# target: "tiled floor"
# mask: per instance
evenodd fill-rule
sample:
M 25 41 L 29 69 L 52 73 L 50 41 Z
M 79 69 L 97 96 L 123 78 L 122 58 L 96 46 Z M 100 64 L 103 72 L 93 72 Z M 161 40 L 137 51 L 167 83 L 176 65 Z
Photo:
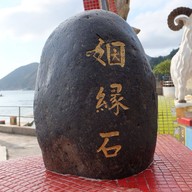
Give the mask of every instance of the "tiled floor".
M 184 146 L 171 136 L 165 135 L 159 135 L 156 149 L 155 158 L 153 165 L 143 172 L 137 175 L 128 178 L 117 180 L 93 180 L 75 176 L 67 175 L 60 175 L 46 171 L 41 157 L 37 156 L 0 162 L 0 192 L 41 192 L 45 191 L 52 192 L 60 192 L 64 191 L 69 192 L 81 192 L 85 191 L 90 192 L 106 192 L 104 191 L 113 192 L 121 192 L 125 191 L 130 192 L 180 192 L 184 191 L 187 192 L 192 192 L 192 151 Z

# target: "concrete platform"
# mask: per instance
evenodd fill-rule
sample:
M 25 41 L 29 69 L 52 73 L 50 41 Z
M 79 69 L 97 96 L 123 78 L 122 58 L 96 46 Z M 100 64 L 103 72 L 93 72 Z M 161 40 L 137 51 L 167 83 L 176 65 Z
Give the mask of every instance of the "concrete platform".
M 0 144 L 0 161 L 8 160 L 7 159 L 7 150 L 5 146 L 1 146 Z
M 22 135 L 16 134 L 12 134 L 4 133 L 0 132 L 0 146 L 4 146 L 0 152 L 0 160 L 4 160 L 5 152 L 4 148 L 6 147 L 7 154 L 7 158 L 10 159 L 14 159 L 22 157 L 37 155 L 41 155 L 41 151 L 37 141 L 37 138 L 34 136 Z
M 35 156 L 0 162 L 0 191 L 3 192 L 20 192 L 40 192 L 44 191 L 51 192 L 97 192 L 138 192 L 192 192 L 192 151 L 183 145 L 174 138 L 168 135 L 159 135 L 153 164 L 147 169 L 138 175 L 118 180 L 94 180 L 71 175 L 63 175 L 50 172 L 45 169 L 42 158 L 41 156 Z
M 36 136 L 36 129 L 31 127 L 24 126 L 10 125 L 0 125 L 0 132 L 13 134 L 28 135 L 32 136 Z

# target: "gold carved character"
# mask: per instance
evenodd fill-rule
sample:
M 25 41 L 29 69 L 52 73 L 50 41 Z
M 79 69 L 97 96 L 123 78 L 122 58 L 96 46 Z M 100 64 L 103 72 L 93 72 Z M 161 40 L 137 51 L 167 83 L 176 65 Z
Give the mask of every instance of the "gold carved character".
M 99 108 L 102 112 L 104 110 L 103 107 L 106 108 L 108 107 L 106 101 L 104 100 L 105 96 L 105 93 L 103 93 L 104 89 L 103 87 L 100 87 L 100 89 L 96 97 L 96 98 L 98 101 L 96 107 L 96 112 L 99 112 Z
M 115 113 L 116 117 L 119 113 L 121 108 L 125 110 L 126 110 L 130 109 L 122 103 L 121 103 L 124 98 L 120 93 L 122 90 L 122 85 L 120 84 L 115 83 L 110 85 L 111 89 L 111 96 L 110 94 L 111 100 L 110 98 L 111 107 L 108 107 L 108 105 L 106 101 L 104 100 L 105 98 L 104 87 L 100 87 L 99 91 L 96 97 L 97 101 L 96 108 L 96 112 L 103 111 L 104 111 L 104 109 L 112 110 L 115 109 L 114 115 Z
M 106 66 L 106 63 L 101 59 L 104 54 L 105 51 L 103 50 L 101 46 L 105 43 L 104 40 L 103 41 L 100 37 L 99 39 L 99 43 L 98 44 L 95 48 L 96 49 L 91 50 L 86 52 L 86 56 L 89 57 L 90 57 L 92 54 L 94 58 L 98 61 L 104 66 Z
M 125 63 L 125 44 L 121 42 L 117 41 L 118 42 L 113 42 L 110 44 L 108 44 L 106 45 L 107 49 L 107 54 L 108 64 L 111 65 L 121 65 L 119 66 L 124 67 Z
M 116 111 L 114 113 L 117 117 L 118 113 L 119 115 L 120 107 L 125 110 L 128 110 L 129 108 L 121 103 L 121 102 L 124 98 L 125 97 L 121 96 L 120 92 L 122 91 L 122 85 L 120 84 L 111 84 L 110 87 L 112 88 L 111 91 L 112 95 L 111 93 L 111 99 L 110 99 L 112 106 L 108 109 L 111 110 L 115 108 L 116 108 Z
M 93 56 L 98 62 L 104 66 L 109 65 L 118 65 L 122 67 L 124 67 L 125 63 L 125 44 L 122 42 L 118 41 L 109 43 L 104 43 L 106 42 L 102 39 L 100 38 L 98 39 L 99 41 L 97 45 L 96 45 L 95 49 L 91 50 L 86 52 L 86 56 L 88 57 Z M 103 60 L 104 55 L 107 60 L 107 63 Z M 105 53 L 106 51 L 106 55 Z
M 110 147 L 106 147 L 107 143 L 108 144 L 110 136 L 111 137 L 119 136 L 119 132 L 118 131 L 114 131 L 112 132 L 104 133 L 100 133 L 100 135 L 103 139 L 104 137 L 104 141 L 100 148 L 96 151 L 99 152 L 101 152 L 101 150 L 104 154 L 106 158 L 108 158 L 117 156 L 117 154 L 121 149 L 121 145 L 117 145 Z

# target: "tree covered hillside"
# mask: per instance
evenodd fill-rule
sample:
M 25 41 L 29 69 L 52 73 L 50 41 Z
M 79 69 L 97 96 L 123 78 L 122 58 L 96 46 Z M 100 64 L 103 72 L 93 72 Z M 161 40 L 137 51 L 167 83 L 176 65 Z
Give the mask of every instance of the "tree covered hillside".
M 152 69 L 157 65 L 166 60 L 171 60 L 173 56 L 177 53 L 178 49 L 173 49 L 170 53 L 169 55 L 165 56 L 154 57 L 150 57 L 149 61 L 152 68 Z

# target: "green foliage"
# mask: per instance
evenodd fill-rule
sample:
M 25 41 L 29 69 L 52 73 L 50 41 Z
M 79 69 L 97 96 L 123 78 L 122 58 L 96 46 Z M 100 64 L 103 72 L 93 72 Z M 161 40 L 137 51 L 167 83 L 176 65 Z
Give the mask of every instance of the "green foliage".
M 154 67 L 153 71 L 155 75 L 170 75 L 170 67 L 171 61 L 172 60 L 168 59 L 166 60 L 165 60 Z
M 175 131 L 178 126 L 176 115 L 174 112 L 175 110 L 174 99 L 173 99 L 170 97 L 158 96 L 158 133 L 161 134 L 169 134 L 178 138 L 178 135 L 175 134 Z

